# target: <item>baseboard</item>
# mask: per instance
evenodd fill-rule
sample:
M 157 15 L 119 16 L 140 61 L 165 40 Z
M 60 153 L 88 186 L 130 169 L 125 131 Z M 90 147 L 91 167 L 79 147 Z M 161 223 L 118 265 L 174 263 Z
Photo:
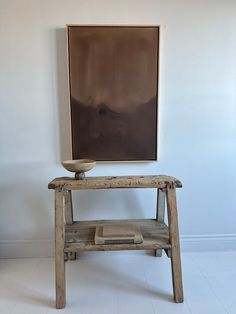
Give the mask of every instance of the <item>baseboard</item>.
M 184 252 L 200 252 L 200 251 L 204 252 L 209 251 L 225 251 L 236 250 L 236 234 L 213 234 L 211 235 L 182 235 L 180 238 L 181 246 L 181 250 Z
M 42 257 L 52 257 L 54 254 L 54 241 L 52 240 L 12 240 L 10 241 L 0 241 L 0 258 L 26 258 L 33 257 L 31 258 Z
M 50 239 L 48 240 L 22 240 L 0 241 L 0 258 L 26 258 L 33 257 L 31 258 L 42 257 L 50 257 L 54 256 L 54 240 Z M 236 234 L 216 234 L 214 235 L 183 235 L 180 237 L 181 245 L 181 252 L 193 252 L 220 251 L 225 251 L 236 250 Z

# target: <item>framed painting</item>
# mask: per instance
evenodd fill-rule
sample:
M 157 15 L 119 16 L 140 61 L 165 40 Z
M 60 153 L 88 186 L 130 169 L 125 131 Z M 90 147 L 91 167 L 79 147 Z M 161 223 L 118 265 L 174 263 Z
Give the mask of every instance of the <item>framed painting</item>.
M 72 159 L 88 158 L 98 161 L 151 161 L 157 159 L 158 85 L 159 37 L 159 26 L 93 26 L 67 25 L 68 46 L 69 75 L 72 143 Z

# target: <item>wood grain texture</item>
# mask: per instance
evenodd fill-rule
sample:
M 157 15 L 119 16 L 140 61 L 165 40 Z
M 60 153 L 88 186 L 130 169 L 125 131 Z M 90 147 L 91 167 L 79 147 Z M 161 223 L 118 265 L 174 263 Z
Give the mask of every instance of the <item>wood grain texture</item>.
M 88 221 L 81 221 L 75 222 L 71 225 L 66 225 L 65 252 L 90 251 L 100 251 L 123 250 L 149 250 L 159 248 L 163 248 L 170 249 L 169 235 L 167 226 L 163 223 L 159 223 L 154 219 L 140 219 L 136 220 L 110 220 Z M 96 228 L 96 226 L 103 225 L 110 225 L 112 224 L 123 225 L 130 224 L 134 225 L 139 226 L 143 237 L 143 242 L 139 244 L 104 244 L 106 245 L 99 244 L 95 244 L 94 239 Z
M 176 192 L 175 187 L 171 185 L 167 187 L 167 207 L 168 217 L 169 235 L 171 246 L 171 257 L 172 277 L 173 285 L 174 299 L 176 303 L 183 303 L 183 295 L 182 272 L 181 267 L 180 250 L 179 235 L 178 222 L 177 209 L 176 196 Z
M 66 190 L 64 191 L 65 205 L 65 218 L 66 224 L 72 224 L 73 222 L 73 211 L 72 198 L 72 194 L 70 190 Z M 67 255 L 67 259 L 73 261 L 71 260 L 76 260 L 76 253 L 68 253 Z
M 97 160 L 156 160 L 157 154 L 157 112 L 159 33 L 159 27 L 152 26 L 148 27 L 94 26 L 75 26 L 68 26 L 69 75 L 70 85 L 72 143 L 73 159 L 90 158 Z
M 56 189 L 55 192 L 55 270 L 56 292 L 56 308 L 61 309 L 65 307 L 66 300 L 65 291 L 65 272 L 64 249 L 65 234 L 64 221 L 64 208 L 63 191 L 60 189 Z
M 156 216 L 156 220 L 160 222 L 164 222 L 165 212 L 165 202 L 166 194 L 164 189 L 158 189 L 157 192 L 157 199 Z M 162 250 L 156 250 L 155 252 L 155 256 L 157 257 L 161 257 L 162 255 Z
M 65 218 L 66 224 L 72 224 L 73 222 L 73 215 L 72 198 L 71 191 L 66 190 L 64 191 L 65 203 Z
M 70 177 L 65 177 L 57 178 L 50 182 L 48 186 L 49 189 L 54 189 L 60 187 L 65 190 L 95 189 L 128 188 L 166 188 L 167 184 L 171 184 L 181 189 L 182 184 L 179 180 L 175 178 L 170 176 L 160 175 L 151 175 L 149 176 L 110 176 L 90 177 L 86 177 L 82 180 L 76 180 Z

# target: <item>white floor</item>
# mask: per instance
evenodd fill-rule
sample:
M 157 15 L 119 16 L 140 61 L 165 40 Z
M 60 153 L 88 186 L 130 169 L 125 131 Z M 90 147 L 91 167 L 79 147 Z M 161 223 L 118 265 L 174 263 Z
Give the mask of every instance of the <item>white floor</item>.
M 66 263 L 67 273 L 67 307 L 63 310 L 54 310 L 54 259 L 0 259 L 0 314 L 7 314 L 38 314 L 62 313 L 93 314 L 113 314 L 159 314 L 171 313 L 178 314 L 211 314 L 236 313 L 236 252 L 187 253 L 182 254 L 185 300 L 184 304 L 175 304 L 172 300 L 172 291 L 170 265 L 170 261 L 164 254 L 162 258 L 157 258 L 146 252 L 97 252 L 80 254 L 78 261 Z

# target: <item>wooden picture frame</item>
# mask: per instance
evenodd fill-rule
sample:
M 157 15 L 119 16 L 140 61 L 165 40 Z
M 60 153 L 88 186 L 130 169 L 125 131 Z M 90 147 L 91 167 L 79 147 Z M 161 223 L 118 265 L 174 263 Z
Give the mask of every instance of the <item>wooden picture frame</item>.
M 158 96 L 159 45 L 159 26 L 111 26 L 67 25 L 70 101 L 72 146 L 72 159 L 88 158 L 98 161 L 157 161 Z

